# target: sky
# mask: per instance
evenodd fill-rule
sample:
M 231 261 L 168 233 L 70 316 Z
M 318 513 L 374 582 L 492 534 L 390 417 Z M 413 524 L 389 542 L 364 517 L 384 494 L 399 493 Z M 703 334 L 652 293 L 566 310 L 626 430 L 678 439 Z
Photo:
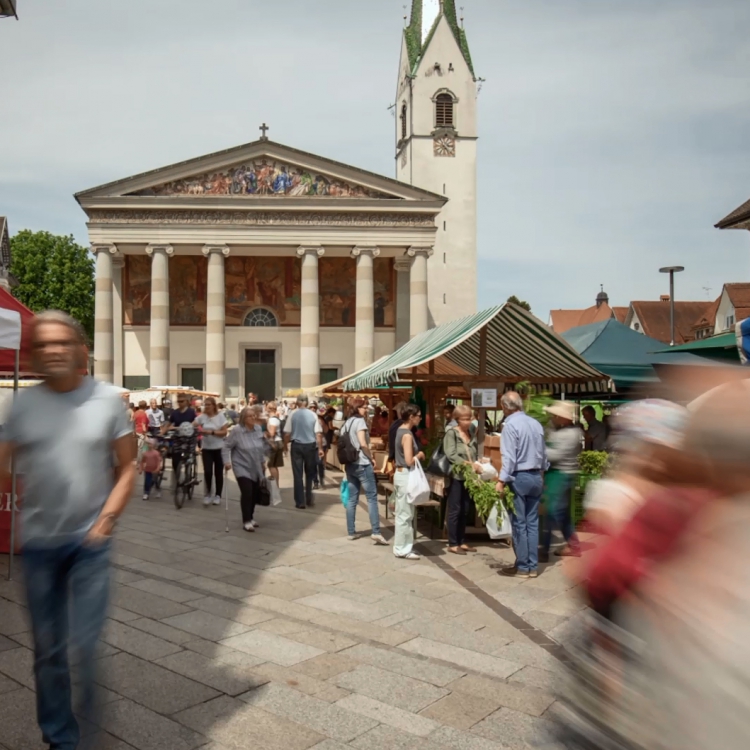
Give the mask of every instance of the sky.
M 477 75 L 485 79 L 479 98 L 479 308 L 501 303 L 512 293 L 530 302 L 535 313 L 546 319 L 549 309 L 591 306 L 602 283 L 614 306 L 636 299 L 655 299 L 668 288 L 659 266 L 678 264 L 687 268 L 677 279 L 676 299 L 715 299 L 725 282 L 750 280 L 750 233 L 715 230 L 712 225 L 750 197 L 750 164 L 747 135 L 750 128 L 750 2 L 736 0 L 459 0 Z M 18 0 L 19 21 L 0 20 L 0 214 L 8 215 L 11 234 L 23 228 L 71 234 L 87 245 L 85 218 L 72 193 L 117 179 L 258 139 L 260 123 L 268 122 L 272 140 L 393 177 L 394 173 L 394 121 L 388 107 L 394 102 L 405 0 L 128 0 Z

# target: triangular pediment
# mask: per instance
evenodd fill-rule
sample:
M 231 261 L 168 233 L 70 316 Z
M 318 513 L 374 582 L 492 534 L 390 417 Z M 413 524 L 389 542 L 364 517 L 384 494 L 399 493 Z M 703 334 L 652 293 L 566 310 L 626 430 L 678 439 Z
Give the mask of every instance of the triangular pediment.
M 266 140 L 260 141 L 130 177 L 76 194 L 78 201 L 102 198 L 145 198 L 194 199 L 209 198 L 282 200 L 291 198 L 308 199 L 435 201 L 445 202 L 444 197 L 380 175 Z

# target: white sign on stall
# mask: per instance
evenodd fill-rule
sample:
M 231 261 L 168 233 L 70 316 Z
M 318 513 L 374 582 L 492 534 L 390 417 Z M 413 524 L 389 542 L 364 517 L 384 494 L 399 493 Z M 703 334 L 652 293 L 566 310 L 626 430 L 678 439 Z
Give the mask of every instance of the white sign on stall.
M 471 394 L 471 399 L 472 407 L 474 408 L 497 409 L 497 389 L 472 389 Z

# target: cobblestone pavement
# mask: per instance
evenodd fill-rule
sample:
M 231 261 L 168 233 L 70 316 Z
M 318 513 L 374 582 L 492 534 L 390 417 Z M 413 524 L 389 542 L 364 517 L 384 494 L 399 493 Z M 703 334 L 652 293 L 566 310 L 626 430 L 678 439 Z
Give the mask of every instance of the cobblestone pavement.
M 198 496 L 178 513 L 169 495 L 143 503 L 138 492 L 118 526 L 111 607 L 100 651 L 101 679 L 106 705 L 100 728 L 83 722 L 87 732 L 99 732 L 96 747 L 105 750 L 224 750 L 253 747 L 268 750 L 370 750 L 494 750 L 534 747 L 560 749 L 551 737 L 555 699 L 564 673 L 558 647 L 574 629 L 581 607 L 559 563 L 542 567 L 539 579 L 522 582 L 499 576 L 497 567 L 511 561 L 511 551 L 480 539 L 478 553 L 464 557 L 445 555 L 443 543 L 425 541 L 422 549 L 431 553 L 417 563 L 396 559 L 389 548 L 373 545 L 368 535 L 349 542 L 336 486 L 317 493 L 315 509 L 294 510 L 288 470 L 282 475 L 283 505 L 259 510 L 255 516 L 262 526 L 253 534 L 241 530 L 237 485 L 229 483 L 231 530 L 226 534 L 223 507 L 203 508 Z M 35 750 L 43 747 L 36 723 L 31 644 L 23 597 L 17 583 L 4 581 L 8 558 L 0 555 L 0 750 Z M 363 498 L 356 519 L 362 532 L 369 528 Z

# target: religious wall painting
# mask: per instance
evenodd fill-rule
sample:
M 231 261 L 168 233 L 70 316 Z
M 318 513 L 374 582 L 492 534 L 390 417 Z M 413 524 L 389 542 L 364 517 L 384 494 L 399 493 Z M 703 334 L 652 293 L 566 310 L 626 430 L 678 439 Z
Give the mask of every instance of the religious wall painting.
M 226 301 L 226 325 L 242 325 L 247 312 L 258 306 L 272 310 L 281 326 L 299 326 L 301 321 L 301 267 L 298 259 L 290 257 L 252 257 L 230 256 L 226 261 L 225 269 Z
M 138 196 L 165 196 L 184 195 L 189 196 L 248 195 L 270 197 L 333 197 L 366 199 L 392 197 L 350 182 L 266 157 L 262 157 L 221 171 L 212 171 L 196 176 L 173 181 L 131 193 Z
M 169 262 L 170 326 L 206 326 L 207 298 L 207 259 L 203 256 L 182 256 L 174 255 Z
M 151 314 L 151 258 L 145 255 L 125 255 L 122 276 L 123 316 L 125 325 L 149 325 Z
M 334 327 L 339 326 L 350 327 L 355 325 L 356 298 L 356 263 L 354 259 L 347 257 L 322 257 L 319 261 L 320 325 Z
M 394 327 L 396 318 L 395 299 L 395 268 L 393 259 L 377 257 L 374 261 L 374 321 L 375 327 Z

